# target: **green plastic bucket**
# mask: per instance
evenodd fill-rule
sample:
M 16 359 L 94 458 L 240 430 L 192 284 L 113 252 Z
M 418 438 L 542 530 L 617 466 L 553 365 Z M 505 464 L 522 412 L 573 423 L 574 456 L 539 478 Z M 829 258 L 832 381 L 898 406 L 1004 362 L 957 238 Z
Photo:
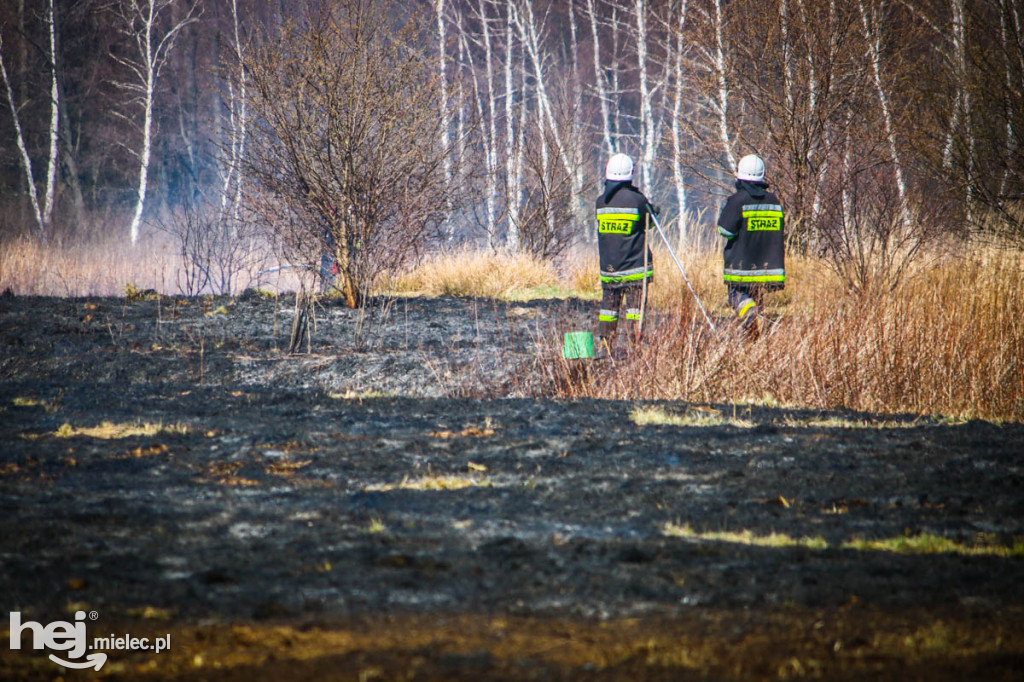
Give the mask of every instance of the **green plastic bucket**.
M 593 339 L 593 332 L 568 332 L 564 334 L 563 357 L 568 359 L 594 358 Z

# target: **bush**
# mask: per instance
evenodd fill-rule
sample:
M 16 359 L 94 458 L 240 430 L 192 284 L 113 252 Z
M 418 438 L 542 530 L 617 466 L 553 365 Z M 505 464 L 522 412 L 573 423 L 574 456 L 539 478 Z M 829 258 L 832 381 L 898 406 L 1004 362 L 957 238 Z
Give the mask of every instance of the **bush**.
M 444 164 L 451 150 L 438 143 L 447 120 L 440 110 L 436 75 L 421 47 L 427 25 L 420 14 L 397 12 L 378 0 L 344 0 L 319 7 L 310 5 L 305 16 L 287 24 L 248 57 L 250 134 L 244 166 L 251 183 L 250 204 L 272 228 L 287 262 L 318 268 L 322 249 L 333 250 L 338 268 L 337 285 L 349 306 L 357 307 L 383 272 L 396 272 L 419 246 L 424 236 L 443 221 L 452 204 Z

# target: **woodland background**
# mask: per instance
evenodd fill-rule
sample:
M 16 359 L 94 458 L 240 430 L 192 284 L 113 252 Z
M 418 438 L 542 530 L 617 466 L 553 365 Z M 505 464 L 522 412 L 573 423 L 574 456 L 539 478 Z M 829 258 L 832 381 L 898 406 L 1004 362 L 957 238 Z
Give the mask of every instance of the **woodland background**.
M 825 257 L 851 288 L 899 282 L 909 264 L 933 243 L 960 248 L 976 237 L 1000 244 L 1019 242 L 1024 232 L 1024 3 L 1020 0 L 770 0 L 756 3 L 718 0 L 508 0 L 294 2 L 290 0 L 1 0 L 4 106 L 0 118 L 0 239 L 135 244 L 145 233 L 168 233 L 197 270 L 179 289 L 226 292 L 238 287 L 239 268 L 264 244 L 286 245 L 290 260 L 314 260 L 325 224 L 342 247 L 380 264 L 380 253 L 407 255 L 465 244 L 557 257 L 574 241 L 587 238 L 604 159 L 622 150 L 637 160 L 637 184 L 660 205 L 680 247 L 709 232 L 739 156 L 755 151 L 767 159 L 770 181 L 786 206 L 790 247 L 794 252 Z M 302 115 L 315 122 L 295 135 L 300 147 L 331 152 L 349 144 L 348 169 L 374 167 L 357 188 L 340 176 L 331 153 L 287 160 L 287 137 L 302 126 L 279 117 L 283 109 Z M 379 107 L 364 112 L 364 141 L 333 129 L 331 103 L 309 103 L 317 88 Z M 368 155 L 388 115 L 399 130 L 395 154 Z M 382 168 L 404 168 L 405 185 L 383 183 Z M 372 215 L 339 215 L 350 203 L 375 205 Z M 379 229 L 408 239 L 378 239 Z M 373 276 L 353 265 L 354 279 Z M 355 74 L 347 90 L 339 74 Z

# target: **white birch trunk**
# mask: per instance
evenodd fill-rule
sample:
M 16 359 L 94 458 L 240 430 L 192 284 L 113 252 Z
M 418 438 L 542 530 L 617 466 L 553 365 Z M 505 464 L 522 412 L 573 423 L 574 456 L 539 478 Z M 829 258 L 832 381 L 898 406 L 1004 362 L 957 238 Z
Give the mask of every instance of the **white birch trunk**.
M 496 96 L 494 84 L 495 77 L 493 59 L 493 51 L 490 35 L 490 21 L 486 12 L 486 0 L 480 0 L 480 16 L 482 21 L 485 56 L 485 71 L 487 83 L 487 136 L 486 155 L 487 172 L 485 193 L 486 227 L 490 247 L 495 249 L 497 236 L 496 215 L 496 202 L 498 175 L 497 147 L 498 141 L 496 114 Z
M 852 201 L 852 195 L 849 188 L 849 178 L 851 178 L 852 145 L 850 131 L 854 114 L 853 109 L 849 109 L 846 114 L 845 136 L 845 140 L 842 170 L 841 177 L 845 179 L 842 185 L 841 199 L 843 208 L 843 224 L 844 230 L 848 230 L 851 223 L 851 215 L 853 206 Z
M 966 77 L 966 48 L 964 18 L 964 0 L 950 0 L 951 26 L 948 35 L 952 49 L 952 59 L 955 72 L 956 92 L 951 118 L 943 151 L 943 165 L 947 170 L 952 168 L 954 151 L 957 133 L 969 111 L 968 93 L 964 85 Z
M 41 211 L 32 168 L 32 163 L 25 144 L 16 103 L 2 54 L 2 35 L 0 35 L 0 75 L 3 79 L 7 98 L 15 129 L 17 146 L 27 185 L 30 203 L 40 236 L 45 239 L 45 232 L 43 218 Z
M 197 13 L 201 11 L 198 5 L 192 5 L 181 19 L 175 20 L 166 32 L 159 33 L 160 14 L 165 10 L 172 7 L 178 0 L 122 0 L 117 6 L 122 22 L 121 31 L 133 40 L 138 51 L 133 58 L 116 58 L 119 63 L 129 68 L 136 80 L 118 84 L 123 88 L 137 96 L 132 99 L 140 102 L 143 108 L 142 139 L 141 149 L 137 153 L 139 167 L 134 210 L 129 228 L 131 243 L 135 244 L 138 238 L 145 205 L 153 143 L 153 114 L 154 100 L 159 73 L 179 32 L 197 19 Z
M 528 104 L 527 85 L 526 54 L 525 49 L 520 49 L 520 91 L 521 95 L 519 101 L 519 121 L 515 151 L 515 168 L 513 184 L 515 200 L 518 206 L 522 196 L 525 172 L 525 147 L 528 118 Z M 521 247 L 521 242 L 517 232 L 516 251 Z
M 232 0 L 232 9 L 234 40 L 237 61 L 239 65 L 239 106 L 234 188 L 232 222 L 232 231 L 237 230 L 243 185 L 243 179 L 241 175 L 241 165 L 245 159 L 247 136 L 247 75 L 244 64 L 244 53 L 239 28 L 239 22 L 237 8 L 237 0 Z
M 533 66 L 534 84 L 533 90 L 536 102 L 537 128 L 541 154 L 542 174 L 546 176 L 550 166 L 550 154 L 547 137 L 545 133 L 547 118 L 547 99 L 544 84 L 544 72 L 539 55 L 539 39 L 530 2 L 524 2 L 525 9 L 528 13 L 528 18 L 525 22 L 518 7 L 514 15 L 523 47 L 524 69 L 524 81 L 525 79 L 525 58 L 528 53 Z M 545 220 L 549 231 L 553 233 L 556 226 L 556 218 L 550 189 L 544 177 L 545 193 Z M 522 107 L 526 107 L 525 87 Z M 526 122 L 524 117 L 523 128 Z
M 513 77 L 514 43 L 513 16 L 511 3 L 508 4 L 506 17 L 505 56 L 504 78 L 505 82 L 505 125 L 506 203 L 507 222 L 506 229 L 506 246 L 511 252 L 519 251 L 519 186 L 517 171 L 517 149 L 515 135 L 515 89 Z
M 673 60 L 673 73 L 674 81 L 671 129 L 673 150 L 673 177 L 678 207 L 678 241 L 680 250 L 684 249 L 688 240 L 687 193 L 681 165 L 682 147 L 682 133 L 680 123 L 684 93 L 683 80 L 684 33 L 687 15 L 687 0 L 681 0 L 680 13 L 675 26 L 675 42 Z
M 485 54 L 485 74 L 487 81 L 487 91 L 486 96 L 482 91 L 469 42 L 469 37 L 459 22 L 461 53 L 465 53 L 473 83 L 474 100 L 478 119 L 481 123 L 483 128 L 482 142 L 484 154 L 485 186 L 484 196 L 485 212 L 485 229 L 489 248 L 496 249 L 496 209 L 497 177 L 498 173 L 496 147 L 497 142 L 493 80 L 493 61 L 491 51 L 489 23 L 486 14 L 486 0 L 481 0 L 479 8 L 482 27 L 481 32 Z
M 550 155 L 545 128 L 543 105 L 540 100 L 540 93 L 535 90 L 535 97 L 539 100 L 536 108 L 537 124 L 541 148 L 542 170 L 543 177 L 542 182 L 545 189 L 545 220 L 547 224 L 548 234 L 554 234 L 556 227 L 556 213 L 550 184 L 547 178 L 550 166 Z
M 576 22 L 575 0 L 569 0 L 568 17 L 570 24 L 570 41 L 572 72 L 573 88 L 577 89 L 580 83 L 579 60 L 579 45 L 577 21 Z
M 42 214 L 43 225 L 48 230 L 52 222 L 58 155 L 59 131 L 59 109 L 60 105 L 56 66 L 57 62 L 56 43 L 56 33 L 53 0 L 49 0 L 48 7 L 48 29 L 49 37 L 51 86 L 50 93 L 51 103 L 49 139 L 48 165 Z
M 600 38 L 597 19 L 594 7 L 594 0 L 587 0 L 587 7 L 590 23 L 593 46 L 592 50 L 595 76 L 595 84 L 602 117 L 602 148 L 606 156 L 610 155 L 616 151 L 612 140 L 607 79 L 601 64 Z
M 782 50 L 784 73 L 784 91 L 789 110 L 792 113 L 795 107 L 795 101 L 793 87 L 792 45 L 789 30 L 790 15 L 789 6 L 789 0 L 781 0 L 780 13 L 780 27 L 782 39 Z
M 965 84 L 968 78 L 967 38 L 966 33 L 965 0 L 951 0 L 951 6 L 953 22 L 953 45 L 958 75 L 958 86 L 962 110 L 960 123 L 966 136 L 968 148 L 967 157 L 966 199 L 967 217 L 968 223 L 973 222 L 974 199 L 974 169 L 976 144 L 971 117 L 972 113 L 973 101 L 971 90 Z
M 535 93 L 538 103 L 538 122 L 541 138 L 546 148 L 546 139 L 544 133 L 545 121 L 549 129 L 559 157 L 570 180 L 571 187 L 570 208 L 578 225 L 582 227 L 585 223 L 585 213 L 579 198 L 582 192 L 582 178 L 578 168 L 576 168 L 563 143 L 562 134 L 555 120 L 550 99 L 547 90 L 542 56 L 540 50 L 540 38 L 531 4 L 527 1 L 524 5 L 526 12 L 526 21 L 524 22 L 518 11 L 515 15 L 520 31 L 522 41 L 534 67 L 535 85 Z
M 1010 177 L 1010 171 L 1016 140 L 1016 133 L 1014 129 L 1012 119 L 1013 113 L 1009 100 L 1009 95 L 1014 89 L 1009 61 L 1011 53 L 1010 40 L 1011 35 L 1021 36 L 1022 28 L 1016 6 L 1012 7 L 1012 13 L 1006 5 L 1006 0 L 1000 0 L 1001 10 L 1001 25 L 1003 52 L 1006 56 L 1008 61 L 1006 71 L 1006 95 L 1004 99 L 1004 114 L 1007 118 L 1005 150 L 1005 166 L 1000 185 L 999 197 L 1005 197 Z M 1020 51 L 1019 73 L 1024 77 L 1024 51 Z M 1012 20 L 1011 25 L 1006 23 Z
M 133 245 L 137 242 L 146 198 L 152 142 L 152 114 L 155 83 L 154 54 L 152 42 L 155 16 L 154 2 L 150 1 L 147 5 L 147 15 L 144 21 L 143 51 L 144 89 L 144 114 L 142 150 L 139 154 L 139 167 L 135 207 L 130 225 L 130 238 Z
M 649 194 L 652 190 L 652 166 L 654 158 L 654 130 L 655 126 L 651 101 L 651 94 L 648 87 L 646 9 L 645 0 L 634 0 L 634 9 L 636 25 L 637 61 L 639 73 L 640 100 L 640 141 L 641 145 L 640 166 L 643 190 Z
M 452 163 L 449 152 L 450 148 L 448 85 L 446 64 L 447 60 L 446 40 L 446 30 L 444 18 L 444 0 L 436 0 L 435 5 L 438 35 L 438 68 L 440 83 L 440 114 L 444 120 L 441 130 L 441 139 L 440 143 L 445 154 L 443 161 L 443 171 L 445 178 L 446 188 L 450 188 L 452 181 Z M 453 236 L 451 221 L 452 206 L 450 199 L 447 203 L 447 210 L 442 229 L 446 240 L 450 241 Z
M 823 209 L 823 202 L 822 193 L 829 164 L 828 145 L 819 138 L 811 141 L 807 154 L 809 170 L 812 174 L 814 191 L 811 207 L 811 225 L 816 225 Z M 817 121 L 819 116 L 819 92 L 821 88 L 816 64 L 814 58 L 808 58 L 809 97 L 807 118 L 811 121 Z M 838 31 L 833 30 L 836 24 L 836 0 L 831 0 L 829 7 L 829 24 L 826 28 L 829 33 L 830 54 L 835 54 Z M 811 23 L 807 14 L 804 0 L 798 0 L 801 11 L 802 25 L 807 28 Z M 823 143 L 827 146 L 819 164 L 815 163 Z
M 460 39 L 456 67 L 457 80 L 456 97 L 456 131 L 457 167 L 460 173 L 466 168 L 465 102 L 463 73 L 466 59 L 465 43 Z M 456 25 L 459 35 L 463 35 L 461 14 L 457 14 Z
M 619 33 L 618 10 L 617 6 L 613 5 L 611 21 L 612 35 L 612 54 L 611 58 L 612 72 L 611 90 L 610 94 L 612 106 L 613 151 L 620 151 L 620 138 L 622 129 L 621 122 L 621 105 L 620 74 L 618 66 L 619 50 Z
M 717 97 L 717 103 L 719 139 L 726 157 L 730 172 L 735 171 L 737 163 L 733 149 L 728 122 L 728 86 L 726 70 L 722 8 L 723 0 L 715 0 L 715 18 L 714 22 L 715 38 L 715 57 L 714 61 L 718 86 Z
M 228 224 L 229 238 L 234 238 L 237 233 L 242 188 L 241 165 L 244 158 L 247 132 L 247 75 L 245 70 L 244 55 L 240 33 L 237 6 L 237 0 L 232 0 L 232 9 L 234 52 L 238 70 L 238 94 L 235 93 L 233 82 L 229 80 L 229 115 L 230 147 L 227 171 L 222 189 L 221 200 L 220 225 Z M 229 207 L 231 212 L 230 220 L 227 215 Z
M 876 13 L 874 21 L 870 20 L 863 0 L 859 0 L 859 5 L 865 37 L 868 47 L 867 51 L 872 73 L 872 78 L 882 112 L 885 132 L 894 169 L 894 174 L 900 206 L 901 217 L 904 227 L 909 227 L 911 222 L 907 200 L 906 184 L 894 129 L 888 94 L 882 79 L 881 68 L 881 30 L 879 18 Z

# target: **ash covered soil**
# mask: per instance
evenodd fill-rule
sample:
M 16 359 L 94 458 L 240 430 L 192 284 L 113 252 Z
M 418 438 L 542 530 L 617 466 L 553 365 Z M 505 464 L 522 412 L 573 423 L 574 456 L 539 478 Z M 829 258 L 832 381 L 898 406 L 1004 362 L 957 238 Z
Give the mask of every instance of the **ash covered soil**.
M 318 308 L 308 354 L 286 355 L 293 301 L 249 295 L 234 299 L 2 298 L 0 309 L 0 608 L 45 623 L 94 610 L 89 637 L 115 633 L 172 635 L 168 653 L 113 651 L 102 671 L 67 671 L 69 678 L 282 679 L 1022 679 L 1024 664 L 1024 426 L 759 407 L 530 398 L 528 374 L 559 332 L 588 327 L 595 304 L 575 300 L 514 303 L 448 298 L 381 301 L 365 316 L 330 302 Z M 0 679 L 52 679 L 61 671 L 38 650 L 9 651 L 0 651 Z M 639 408 L 706 417 L 690 426 L 638 425 L 629 416 Z M 921 537 L 947 543 L 926 553 Z

